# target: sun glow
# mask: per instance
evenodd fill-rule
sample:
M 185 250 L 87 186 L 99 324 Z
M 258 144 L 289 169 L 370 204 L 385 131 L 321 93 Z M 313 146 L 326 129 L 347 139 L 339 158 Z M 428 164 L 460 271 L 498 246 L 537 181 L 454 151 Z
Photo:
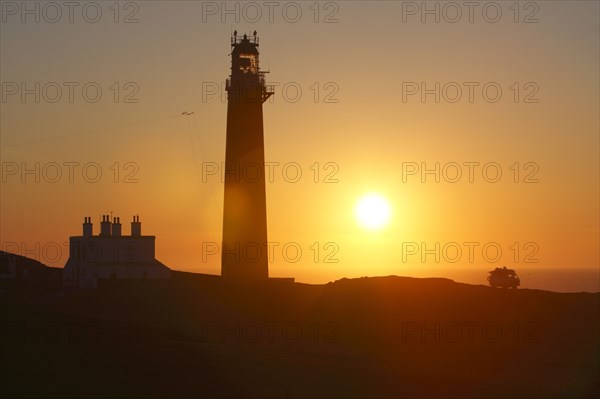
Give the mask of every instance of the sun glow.
M 382 196 L 378 194 L 367 194 L 359 200 L 356 206 L 356 216 L 360 225 L 370 230 L 378 230 L 384 227 L 389 223 L 391 214 L 391 209 L 387 200 Z

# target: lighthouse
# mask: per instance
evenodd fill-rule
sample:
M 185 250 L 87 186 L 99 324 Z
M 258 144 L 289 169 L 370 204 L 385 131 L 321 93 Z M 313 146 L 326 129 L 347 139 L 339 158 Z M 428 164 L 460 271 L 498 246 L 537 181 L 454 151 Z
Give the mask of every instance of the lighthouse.
M 263 117 L 262 105 L 273 93 L 273 87 L 266 85 L 264 72 L 259 71 L 259 41 L 255 31 L 251 36 L 246 35 L 238 36 L 236 30 L 231 39 L 231 76 L 226 80 L 227 106 L 226 156 L 224 175 L 224 205 L 221 274 L 224 279 L 236 281 L 256 281 L 269 279 L 268 262 L 267 229 Z

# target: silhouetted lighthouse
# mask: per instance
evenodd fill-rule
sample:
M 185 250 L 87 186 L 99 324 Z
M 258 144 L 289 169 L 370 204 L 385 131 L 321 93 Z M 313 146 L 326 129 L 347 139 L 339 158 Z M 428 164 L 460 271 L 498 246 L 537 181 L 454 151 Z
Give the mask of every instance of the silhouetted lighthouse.
M 228 95 L 224 204 L 222 256 L 222 277 L 232 280 L 245 281 L 268 279 L 267 217 L 266 212 L 266 190 L 265 185 L 263 120 L 262 105 L 273 93 L 272 87 L 266 86 L 264 74 L 259 68 L 258 38 L 255 31 L 251 38 L 246 35 L 239 37 L 235 31 L 231 40 L 232 52 L 232 64 L 230 78 L 225 82 Z

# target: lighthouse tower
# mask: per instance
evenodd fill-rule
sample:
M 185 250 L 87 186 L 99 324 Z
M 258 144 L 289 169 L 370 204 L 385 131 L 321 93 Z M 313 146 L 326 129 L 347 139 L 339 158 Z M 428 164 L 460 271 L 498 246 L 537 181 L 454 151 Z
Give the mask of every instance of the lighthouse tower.
M 268 279 L 268 259 L 264 145 L 262 104 L 273 94 L 273 87 L 266 85 L 264 73 L 259 70 L 258 38 L 255 31 L 251 38 L 246 35 L 238 36 L 237 31 L 232 35 L 231 70 L 230 78 L 225 82 L 228 95 L 225 176 L 222 258 L 222 267 L 221 274 L 223 278 L 236 281 L 253 281 Z

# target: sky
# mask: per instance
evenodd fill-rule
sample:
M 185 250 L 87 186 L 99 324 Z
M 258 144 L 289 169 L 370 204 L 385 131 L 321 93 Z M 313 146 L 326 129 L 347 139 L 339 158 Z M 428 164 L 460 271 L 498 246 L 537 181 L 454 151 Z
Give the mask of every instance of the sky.
M 478 2 L 260 2 L 139 1 L 135 2 L 0 2 L 0 154 L 1 158 L 0 239 L 3 250 L 35 258 L 51 266 L 62 267 L 68 258 L 68 237 L 80 235 L 83 218 L 91 215 L 96 233 L 103 213 L 121 217 L 126 235 L 133 215 L 139 214 L 143 233 L 156 236 L 156 258 L 174 270 L 219 274 L 223 203 L 222 164 L 225 158 L 226 108 L 225 80 L 229 74 L 231 32 L 259 34 L 260 65 L 276 94 L 263 105 L 267 187 L 268 231 L 271 251 L 270 275 L 319 284 L 345 277 L 384 275 L 450 275 L 459 268 L 481 273 L 482 284 L 488 271 L 503 265 L 523 271 L 548 268 L 599 269 L 600 6 L 595 1 Z M 389 205 L 389 219 L 380 229 L 370 229 L 357 219 L 356 206 L 368 194 L 376 194 Z

